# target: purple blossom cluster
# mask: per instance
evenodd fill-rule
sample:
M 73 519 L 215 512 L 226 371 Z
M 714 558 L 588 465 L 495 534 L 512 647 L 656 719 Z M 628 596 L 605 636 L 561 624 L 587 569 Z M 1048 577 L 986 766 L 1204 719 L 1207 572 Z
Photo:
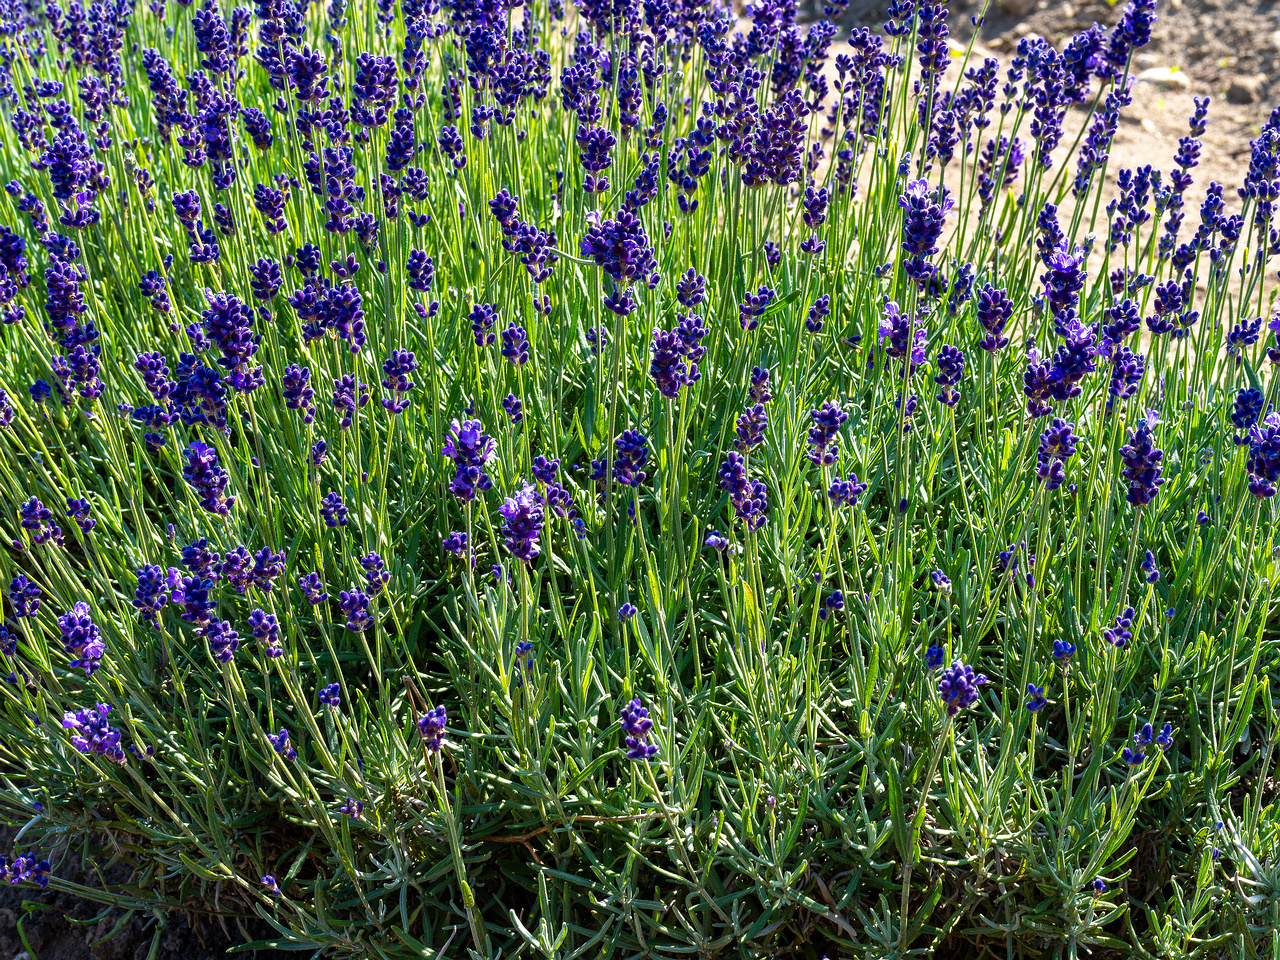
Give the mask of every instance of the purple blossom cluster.
M 65 729 L 72 731 L 71 744 L 79 753 L 96 755 L 122 765 L 127 762 L 127 756 L 120 744 L 121 732 L 111 727 L 106 718 L 113 707 L 98 702 L 95 707 L 65 712 L 62 724 Z
M 657 745 L 647 741 L 653 727 L 653 722 L 649 716 L 649 710 L 643 706 L 640 698 L 635 698 L 624 706 L 620 712 L 621 726 L 627 758 L 637 761 L 646 761 L 653 758 L 658 752 Z

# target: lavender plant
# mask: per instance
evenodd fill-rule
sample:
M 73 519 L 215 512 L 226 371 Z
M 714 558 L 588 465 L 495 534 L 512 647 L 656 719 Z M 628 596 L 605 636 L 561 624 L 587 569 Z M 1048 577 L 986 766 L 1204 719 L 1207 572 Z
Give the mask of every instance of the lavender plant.
M 277 945 L 329 956 L 765 956 L 806 947 L 834 956 L 901 957 L 949 943 L 1034 955 L 1274 956 L 1280 889 L 1274 775 L 1280 647 L 1274 627 L 1280 320 L 1274 285 L 1280 109 L 1257 134 L 1244 186 L 1207 185 L 1195 225 L 1187 215 L 1210 104 L 1200 100 L 1169 168 L 1109 171 L 1109 153 L 1155 13 L 1151 0 L 1059 44 L 1023 37 L 1012 60 L 954 67 L 946 4 L 895 0 L 883 30 L 798 22 L 795 0 L 605 2 L 261 0 L 245 5 L 0 0 L 0 321 L 1 804 L 24 831 L 0 878 L 52 886 L 159 919 L 172 907 L 271 924 Z M 88 890 L 58 876 L 72 848 L 113 855 L 134 870 L 131 882 Z

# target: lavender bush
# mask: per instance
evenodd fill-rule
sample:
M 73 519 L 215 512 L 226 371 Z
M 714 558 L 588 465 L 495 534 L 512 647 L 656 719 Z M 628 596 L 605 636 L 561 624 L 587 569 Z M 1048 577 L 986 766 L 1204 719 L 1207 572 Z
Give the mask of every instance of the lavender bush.
M 1155 12 L 1149 0 L 1059 45 L 1024 37 L 1012 61 L 955 67 L 945 4 L 894 0 L 884 30 L 797 23 L 795 0 L 606 2 L 261 0 L 256 6 L 3 1 L 0 233 L 0 583 L 3 595 L 0 761 L 7 818 L 26 827 L 0 878 L 47 884 L 158 918 L 176 906 L 230 920 L 264 917 L 283 946 L 335 957 L 571 957 L 808 955 L 898 957 L 943 945 L 1034 955 L 1275 956 L 1280 897 L 1274 772 L 1280 644 L 1271 612 L 1280 449 L 1280 318 L 1271 275 L 1279 249 L 1280 110 L 1260 130 L 1243 187 L 1209 186 L 1197 216 L 1189 199 L 1210 104 L 1200 102 L 1168 170 L 1125 169 L 1107 187 L 1108 155 Z M 58 878 L 72 847 L 131 865 L 132 882 L 90 891 Z

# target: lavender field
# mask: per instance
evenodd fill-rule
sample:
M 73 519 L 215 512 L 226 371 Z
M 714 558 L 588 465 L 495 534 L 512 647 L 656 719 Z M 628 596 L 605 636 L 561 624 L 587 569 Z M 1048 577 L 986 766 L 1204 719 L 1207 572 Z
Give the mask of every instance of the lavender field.
M 248 946 L 338 958 L 1027 957 L 1280 957 L 1277 576 L 1280 108 L 1255 130 L 1242 183 L 1198 183 L 1202 141 L 1219 105 L 1197 96 L 1176 150 L 1153 165 L 1118 168 L 1108 158 L 1160 11 L 1147 0 L 1059 42 L 1024 35 L 1002 60 L 977 55 L 942 3 L 894 0 L 882 25 L 852 26 L 837 0 L 814 12 L 780 0 L 731 7 L 716 0 L 259 0 L 258 5 L 0 0 L 0 593 L 0 819 L 17 828 L 0 880 L 91 898 L 146 933 L 136 956 L 154 960 L 172 915 L 233 929 Z

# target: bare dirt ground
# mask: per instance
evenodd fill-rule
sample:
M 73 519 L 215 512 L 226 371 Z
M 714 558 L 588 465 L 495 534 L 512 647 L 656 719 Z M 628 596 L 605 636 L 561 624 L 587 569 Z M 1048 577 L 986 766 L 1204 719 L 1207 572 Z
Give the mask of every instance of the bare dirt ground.
M 16 888 L 0 882 L 0 960 L 146 960 L 152 944 L 156 926 L 154 918 L 106 908 L 100 904 L 65 893 Z M 212 917 L 172 913 L 160 935 L 155 960 L 214 960 L 225 956 L 229 947 L 246 942 L 232 923 L 222 924 Z M 57 875 L 67 881 L 87 886 L 99 886 L 95 868 L 86 870 L 80 856 L 73 855 L 54 867 Z M 128 882 L 128 867 L 101 865 L 109 883 Z M 9 855 L 17 829 L 0 827 L 0 850 Z M 299 955 L 275 950 L 256 952 L 257 960 L 282 960 Z M 252 936 L 268 938 L 272 930 L 260 920 L 254 920 Z M 53 851 L 49 858 L 52 863 L 61 851 Z
M 1111 152 L 1108 177 L 1113 182 L 1117 169 L 1149 164 L 1168 171 L 1180 137 L 1187 136 L 1194 96 L 1213 97 L 1195 186 L 1188 192 L 1189 222 L 1194 230 L 1195 211 L 1210 181 L 1222 183 L 1231 202 L 1248 166 L 1251 141 L 1280 98 L 1280 84 L 1275 80 L 1280 51 L 1280 3 L 1263 0 L 1162 0 L 1151 42 L 1136 56 L 1133 104 L 1125 110 Z M 978 52 L 1008 60 L 1022 36 L 1040 35 L 1059 47 L 1074 34 L 1096 22 L 1108 28 L 1122 16 L 1124 2 L 1111 6 L 1104 0 L 993 0 L 977 34 Z M 974 0 L 954 0 L 951 14 L 952 34 L 965 43 L 974 32 L 969 18 L 981 12 L 983 4 Z M 1063 145 L 1070 143 L 1083 120 L 1084 109 L 1075 110 Z

